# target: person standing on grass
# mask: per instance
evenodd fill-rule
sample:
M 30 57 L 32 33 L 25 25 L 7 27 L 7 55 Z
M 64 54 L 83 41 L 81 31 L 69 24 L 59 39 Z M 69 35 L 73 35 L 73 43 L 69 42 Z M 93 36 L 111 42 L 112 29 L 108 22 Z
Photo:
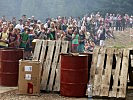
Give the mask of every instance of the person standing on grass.
M 106 31 L 104 26 L 102 33 L 100 35 L 100 46 L 105 46 L 105 35 Z
M 77 50 L 78 48 L 78 47 L 79 41 L 78 43 L 79 39 L 79 36 L 78 31 L 79 30 L 75 29 L 72 35 L 72 52 L 75 53 L 79 50 Z
M 67 30 L 65 36 L 65 40 L 68 41 L 69 41 L 69 52 L 72 52 L 72 39 L 73 29 L 71 25 L 70 24 L 67 28 Z

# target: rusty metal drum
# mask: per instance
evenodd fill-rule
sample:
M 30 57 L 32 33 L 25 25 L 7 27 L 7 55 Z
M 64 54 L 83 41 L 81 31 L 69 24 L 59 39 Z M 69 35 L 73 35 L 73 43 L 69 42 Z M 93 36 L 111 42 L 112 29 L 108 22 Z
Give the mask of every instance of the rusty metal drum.
M 2 48 L 4 49 L 0 49 L 0 86 L 17 86 L 18 82 L 18 78 L 19 64 L 19 60 L 22 59 L 23 59 L 23 49 L 7 48 Z
M 80 55 L 76 56 L 68 55 L 63 55 L 62 53 L 61 58 L 61 73 L 60 78 L 61 76 L 60 83 L 60 92 L 62 96 L 76 97 L 80 97 L 85 96 L 87 87 L 88 79 L 88 56 L 86 55 Z

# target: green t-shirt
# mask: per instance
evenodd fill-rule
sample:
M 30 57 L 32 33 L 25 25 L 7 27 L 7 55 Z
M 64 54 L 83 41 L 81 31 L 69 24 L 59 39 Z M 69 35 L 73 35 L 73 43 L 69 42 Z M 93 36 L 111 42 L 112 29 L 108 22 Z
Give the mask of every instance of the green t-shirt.
M 20 47 L 25 48 L 26 48 L 27 42 L 29 37 L 28 34 L 27 35 L 24 31 L 21 35 L 21 38 L 22 42 L 20 43 Z
M 48 39 L 53 40 L 54 38 L 52 34 L 50 34 L 52 33 L 48 34 Z
M 75 34 L 72 34 L 72 39 L 75 35 L 75 37 L 72 41 L 72 44 L 79 44 L 78 40 L 79 38 L 79 34 L 76 34 L 76 37 Z

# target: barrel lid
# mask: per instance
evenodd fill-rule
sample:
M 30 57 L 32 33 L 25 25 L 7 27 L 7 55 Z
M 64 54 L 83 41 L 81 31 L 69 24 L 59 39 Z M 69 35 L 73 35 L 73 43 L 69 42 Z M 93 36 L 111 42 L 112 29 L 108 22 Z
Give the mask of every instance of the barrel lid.
M 60 53 L 60 55 L 67 56 L 89 56 L 86 54 L 74 53 Z
M 6 47 L 4 48 L 0 48 L 0 50 L 5 51 L 15 50 L 13 51 L 17 50 L 25 50 L 22 48 L 14 48 Z

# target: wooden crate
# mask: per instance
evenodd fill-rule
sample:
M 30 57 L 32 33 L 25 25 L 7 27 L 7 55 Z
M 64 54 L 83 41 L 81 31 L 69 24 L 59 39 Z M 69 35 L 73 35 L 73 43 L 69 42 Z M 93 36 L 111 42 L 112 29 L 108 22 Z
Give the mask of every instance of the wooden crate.
M 60 91 L 60 53 L 67 53 L 68 51 L 68 41 L 59 41 L 61 40 L 54 41 L 42 40 L 38 40 L 36 44 L 34 53 L 33 58 L 33 60 L 37 60 L 41 61 L 42 65 L 42 69 L 41 82 L 41 90 L 50 91 Z
M 110 48 L 99 47 L 95 48 L 93 53 L 91 69 L 90 74 L 90 82 L 92 85 L 92 93 L 93 97 L 102 97 L 125 98 L 126 96 L 127 81 L 129 64 L 129 50 L 127 49 L 118 49 Z

